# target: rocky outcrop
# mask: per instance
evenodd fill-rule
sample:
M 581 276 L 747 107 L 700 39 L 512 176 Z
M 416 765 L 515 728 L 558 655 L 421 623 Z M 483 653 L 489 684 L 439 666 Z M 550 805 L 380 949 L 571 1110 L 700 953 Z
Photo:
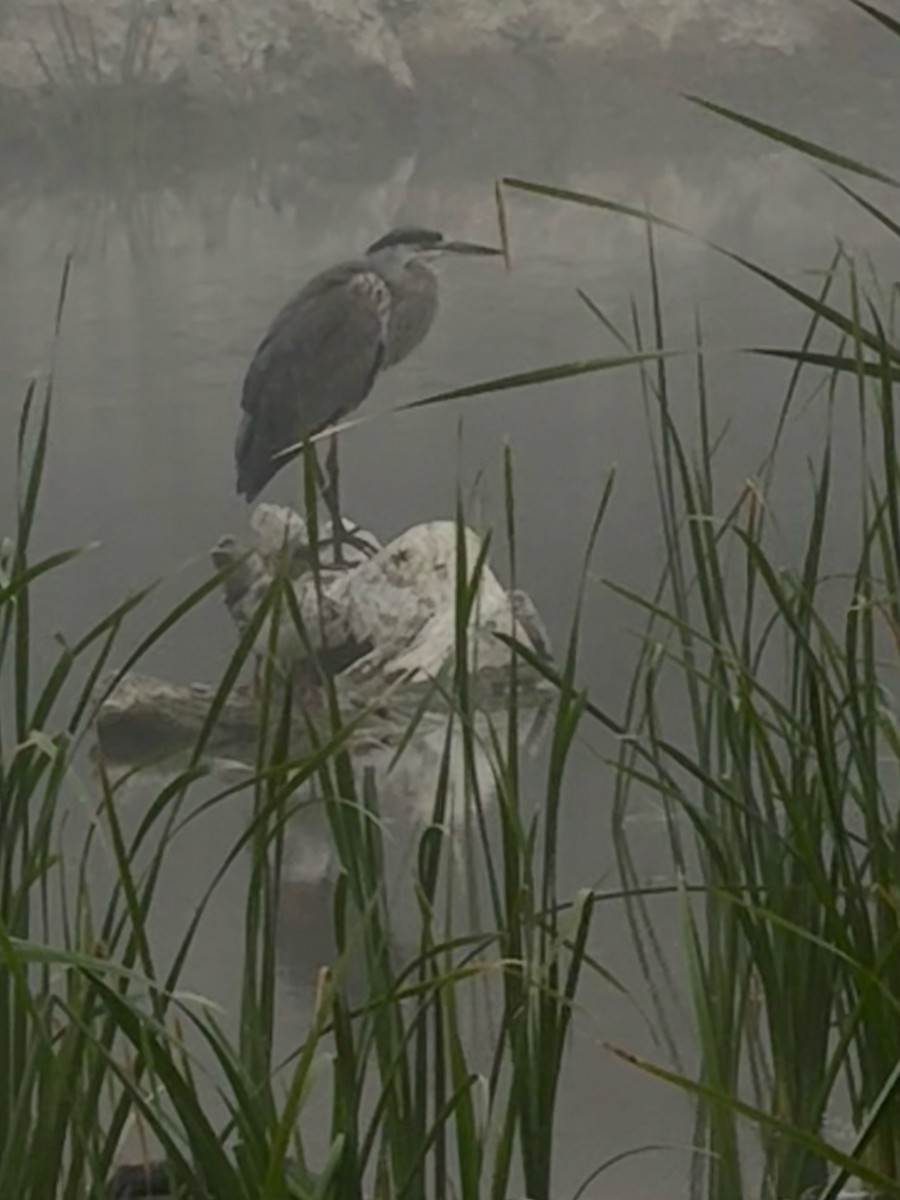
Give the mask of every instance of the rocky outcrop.
M 295 599 L 293 612 L 284 604 L 276 627 L 264 622 L 254 645 L 258 665 L 274 654 L 277 679 L 291 678 L 293 704 L 306 715 L 292 728 L 293 751 L 308 750 L 307 719 L 331 719 L 323 676 L 330 676 L 343 717 L 359 722 L 353 745 L 391 745 L 402 739 L 410 721 L 418 725 L 425 713 L 447 718 L 460 628 L 457 551 L 461 533 L 454 522 L 438 521 L 412 527 L 383 547 L 375 536 L 344 519 L 349 543 L 343 546 L 343 565 L 337 567 L 330 527 L 321 529 L 314 555 L 304 520 L 290 509 L 261 503 L 252 516 L 253 548 L 245 549 L 231 535 L 220 540 L 212 552 L 213 564 L 222 571 L 225 606 L 240 631 L 246 630 L 270 591 L 275 574 L 286 574 Z M 550 660 L 549 639 L 531 599 L 523 591 L 506 592 L 481 556 L 483 542 L 473 530 L 462 531 L 471 600 L 463 625 L 469 672 L 469 697 L 478 712 L 502 714 L 509 709 L 511 686 L 515 686 L 518 706 L 536 715 L 544 709 L 554 690 L 524 662 L 513 684 L 509 636 L 539 659 Z M 97 727 L 98 747 L 108 762 L 138 761 L 191 748 L 206 726 L 214 689 L 131 674 L 102 683 Z M 257 740 L 259 715 L 253 687 L 231 693 L 205 741 L 206 754 L 252 762 Z
M 221 92 L 239 98 L 302 91 L 330 76 L 367 76 L 403 96 L 415 90 L 415 75 L 428 58 L 493 53 L 535 57 L 566 51 L 610 54 L 633 44 L 664 51 L 676 47 L 763 46 L 790 53 L 814 41 L 838 7 L 838 0 L 601 0 L 42 0 L 0 0 L 0 86 L 19 90 L 133 82 L 178 83 L 206 96 Z
M 256 544 L 249 553 L 229 535 L 213 548 L 213 563 L 220 569 L 232 568 L 224 583 L 226 607 L 240 629 L 247 626 L 284 563 L 292 580 L 296 612 L 283 612 L 276 637 L 266 625 L 256 642 L 260 658 L 268 655 L 274 644 L 282 672 L 288 674 L 314 657 L 335 675 L 337 686 L 357 703 L 391 684 L 429 683 L 454 662 L 457 645 L 459 572 L 465 564 L 468 586 L 475 590 L 465 627 L 470 672 L 507 672 L 511 653 L 501 636 L 513 637 L 539 656 L 549 657 L 549 640 L 531 600 L 523 592 L 506 592 L 486 562 L 474 576 L 483 548 L 482 540 L 472 529 L 464 529 L 464 564 L 457 559 L 459 532 L 452 520 L 415 525 L 382 547 L 374 535 L 345 520 L 351 542 L 343 547 L 343 567 L 333 564 L 334 542 L 328 523 L 319 534 L 319 573 L 311 569 L 310 541 L 304 520 L 291 509 L 260 503 L 251 518 Z M 295 622 L 300 617 L 302 637 Z

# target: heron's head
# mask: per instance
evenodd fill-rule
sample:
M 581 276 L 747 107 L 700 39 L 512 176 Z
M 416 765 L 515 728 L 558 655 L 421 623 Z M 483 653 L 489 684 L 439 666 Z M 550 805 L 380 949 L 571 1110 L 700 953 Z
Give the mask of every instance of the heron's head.
M 448 255 L 491 256 L 503 254 L 501 250 L 470 242 L 448 240 L 442 233 L 432 230 L 414 227 L 400 227 L 391 231 L 368 247 L 366 253 L 371 256 L 387 252 L 404 261 L 412 259 L 431 262 Z

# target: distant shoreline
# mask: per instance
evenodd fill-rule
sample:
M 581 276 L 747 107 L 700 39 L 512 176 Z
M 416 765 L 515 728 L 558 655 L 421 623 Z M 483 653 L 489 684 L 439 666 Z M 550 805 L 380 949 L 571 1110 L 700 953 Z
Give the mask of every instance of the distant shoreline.
M 622 152 L 644 113 L 656 109 L 654 138 L 661 122 L 680 123 L 690 108 L 678 94 L 689 90 L 778 123 L 777 96 L 790 96 L 791 122 L 802 130 L 805 112 L 813 123 L 826 110 L 834 127 L 865 95 L 887 111 L 900 100 L 897 46 L 888 38 L 857 63 L 841 43 L 820 43 L 792 56 L 771 48 L 730 48 L 726 53 L 655 51 L 635 41 L 630 52 L 609 56 L 566 49 L 538 54 L 494 49 L 478 54 L 430 56 L 412 63 L 414 88 L 396 88 L 379 71 L 333 67 L 312 84 L 300 78 L 286 88 L 202 89 L 177 79 L 166 82 L 86 83 L 36 89 L 0 88 L 0 188 L 54 163 L 73 172 L 116 165 L 138 155 L 157 162 L 184 162 L 186 171 L 248 155 L 278 161 L 327 152 L 350 158 L 381 146 L 386 156 L 477 142 L 481 152 L 496 143 L 498 172 L 509 167 L 508 147 L 528 141 L 551 127 L 563 133 L 596 124 L 596 136 L 611 155 Z M 721 126 L 710 116 L 705 137 L 752 137 Z

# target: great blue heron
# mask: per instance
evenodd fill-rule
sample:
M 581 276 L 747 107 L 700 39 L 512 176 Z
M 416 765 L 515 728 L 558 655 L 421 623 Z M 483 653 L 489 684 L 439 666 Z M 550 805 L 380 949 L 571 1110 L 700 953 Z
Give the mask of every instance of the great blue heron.
M 236 443 L 237 489 L 250 503 L 291 456 L 284 453 L 347 416 L 368 396 L 379 373 L 405 358 L 421 342 L 432 325 L 437 309 L 437 279 L 429 263 L 444 254 L 497 255 L 499 250 L 467 242 L 446 240 L 442 233 L 420 228 L 397 228 L 371 245 L 363 256 L 337 264 L 312 278 L 280 311 L 257 350 L 245 378 L 241 402 L 243 412 Z M 331 438 L 327 459 L 325 497 L 331 519 L 336 561 L 342 562 L 343 523 L 340 515 L 336 437 Z

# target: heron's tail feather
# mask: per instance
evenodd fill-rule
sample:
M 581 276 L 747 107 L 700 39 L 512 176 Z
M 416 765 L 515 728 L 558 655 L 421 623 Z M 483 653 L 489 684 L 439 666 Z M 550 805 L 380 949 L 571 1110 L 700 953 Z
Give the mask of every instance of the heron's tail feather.
M 268 448 L 261 437 L 254 421 L 250 414 L 245 413 L 239 428 L 235 449 L 235 458 L 237 469 L 237 492 L 245 497 L 248 503 L 252 504 L 282 463 L 273 461 Z
M 239 468 L 236 492 L 245 497 L 247 503 L 251 503 L 256 500 L 262 489 L 261 487 L 256 487 L 246 479 L 244 477 Z

